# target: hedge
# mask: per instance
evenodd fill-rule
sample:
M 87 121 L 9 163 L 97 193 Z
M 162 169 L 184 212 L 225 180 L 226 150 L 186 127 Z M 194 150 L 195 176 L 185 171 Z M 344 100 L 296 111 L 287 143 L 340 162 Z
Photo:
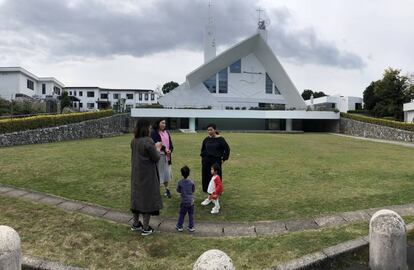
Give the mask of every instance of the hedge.
M 394 128 L 414 132 L 414 124 L 410 123 L 401 122 L 383 119 L 354 114 L 346 113 L 341 113 L 341 117 L 347 118 L 363 122 Z
M 44 115 L 28 117 L 24 118 L 5 119 L 0 120 L 0 134 L 42 128 L 52 127 L 76 123 L 88 120 L 101 118 L 106 117 L 113 115 L 113 110 L 104 110 L 96 112 L 74 113 L 68 114 L 48 115 Z

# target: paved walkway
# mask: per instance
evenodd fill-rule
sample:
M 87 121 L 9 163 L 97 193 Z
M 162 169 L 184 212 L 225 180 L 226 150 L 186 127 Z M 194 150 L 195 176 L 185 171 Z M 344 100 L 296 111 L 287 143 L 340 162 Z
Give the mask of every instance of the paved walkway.
M 388 209 L 398 212 L 401 216 L 414 215 L 414 202 L 413 204 L 390 206 L 349 212 L 339 213 L 305 219 L 249 222 L 210 222 L 196 221 L 196 232 L 191 234 L 199 237 L 219 237 L 224 236 L 235 237 L 269 235 L 279 235 L 294 232 L 312 229 L 319 229 L 338 226 L 365 221 L 369 221 L 372 215 L 377 211 L 381 209 Z M 127 212 L 64 198 L 43 193 L 35 192 L 29 190 L 3 185 L 0 184 L 0 196 L 19 198 L 29 201 L 53 206 L 71 212 L 77 212 L 115 222 L 121 224 L 127 225 L 131 223 L 131 214 Z M 166 232 L 176 232 L 175 227 L 176 219 L 172 219 L 159 217 L 151 217 L 151 224 L 157 231 Z
M 386 140 L 371 138 L 354 136 L 342 134 L 336 133 L 330 133 L 330 134 L 338 136 L 346 137 L 356 139 L 369 141 L 382 143 L 391 144 L 408 147 L 413 148 L 414 148 L 414 143 L 397 141 Z

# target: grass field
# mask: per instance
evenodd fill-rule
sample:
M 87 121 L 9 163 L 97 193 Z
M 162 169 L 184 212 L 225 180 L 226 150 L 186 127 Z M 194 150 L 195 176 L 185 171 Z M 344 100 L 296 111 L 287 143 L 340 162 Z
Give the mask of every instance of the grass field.
M 209 215 L 210 208 L 196 207 L 196 220 L 217 220 L 244 221 L 286 219 L 306 217 L 323 214 L 414 202 L 414 149 L 397 146 L 357 140 L 326 134 L 251 134 L 223 133 L 231 148 L 230 160 L 224 164 L 224 192 L 221 203 L 223 208 L 218 216 Z M 33 145 L 0 149 L 0 183 L 8 184 L 125 210 L 129 210 L 130 178 L 130 134 L 119 137 L 103 139 L 92 139 L 40 145 Z M 201 142 L 206 135 L 207 134 L 172 134 L 175 147 L 173 158 L 174 179 L 171 184 L 173 190 L 179 178 L 179 168 L 185 164 L 191 167 L 191 178 L 195 180 L 197 205 L 205 198 L 201 191 L 200 174 L 200 159 L 199 154 Z M 165 199 L 162 215 L 173 217 L 177 215 L 179 200 L 178 194 L 174 193 L 172 200 Z
M 157 233 L 148 237 L 144 237 L 130 231 L 128 227 L 116 224 L 79 214 L 66 212 L 52 207 L 31 203 L 16 199 L 0 197 L 0 224 L 10 226 L 19 232 L 22 242 L 22 254 L 41 257 L 66 264 L 97 269 L 192 269 L 192 265 L 202 253 L 210 249 L 219 249 L 225 252 L 232 258 L 237 269 L 261 269 L 269 267 L 281 262 L 302 256 L 308 253 L 317 251 L 329 246 L 367 234 L 368 228 L 367 222 L 335 229 L 315 230 L 275 237 L 233 238 L 197 238 L 178 233 L 174 234 Z

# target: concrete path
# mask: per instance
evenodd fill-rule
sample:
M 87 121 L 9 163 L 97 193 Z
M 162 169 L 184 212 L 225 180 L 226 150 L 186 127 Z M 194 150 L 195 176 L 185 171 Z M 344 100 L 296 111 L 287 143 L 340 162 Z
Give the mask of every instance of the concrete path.
M 407 147 L 414 148 L 414 143 L 406 142 L 395 141 L 378 139 L 373 138 L 361 137 L 348 135 L 344 134 L 334 133 L 330 133 L 330 134 L 338 136 L 351 138 L 356 139 L 369 141 L 383 143 L 392 144 Z
M 414 215 L 414 203 L 412 204 L 392 206 L 340 213 L 304 219 L 248 222 L 210 222 L 196 221 L 196 232 L 190 234 L 194 236 L 203 237 L 220 237 L 224 236 L 233 237 L 239 237 L 267 235 L 279 235 L 293 232 L 339 226 L 364 221 L 369 221 L 372 215 L 377 211 L 381 209 L 389 209 L 394 211 L 403 216 Z M 32 191 L 0 184 L 0 196 L 11 197 L 39 203 L 57 207 L 66 211 L 80 213 L 127 225 L 131 224 L 132 217 L 130 212 L 119 211 L 119 210 L 51 195 Z M 177 220 L 168 218 L 156 217 L 151 217 L 151 226 L 161 232 L 172 232 L 177 233 L 175 227 Z

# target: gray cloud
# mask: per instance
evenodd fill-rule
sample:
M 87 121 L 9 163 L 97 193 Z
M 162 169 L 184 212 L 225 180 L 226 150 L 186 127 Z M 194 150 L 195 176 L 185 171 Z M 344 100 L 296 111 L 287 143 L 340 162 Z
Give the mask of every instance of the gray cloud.
M 184 0 L 180 1 L 156 0 L 144 6 L 137 1 L 106 1 L 100 0 L 78 1 L 74 0 L 66 1 L 44 0 L 29 1 L 21 0 L 6 0 L 0 6 L 0 34 L 4 35 L 0 42 L 0 47 L 13 46 L 17 49 L 47 52 L 54 57 L 106 57 L 116 55 L 129 55 L 140 57 L 159 52 L 183 49 L 200 51 L 203 47 L 203 31 L 207 16 L 207 1 L 197 0 Z M 289 29 L 288 23 L 291 18 L 290 12 L 282 7 L 266 11 L 273 24 L 269 27 L 269 44 L 279 56 L 298 63 L 311 63 L 341 67 L 347 69 L 363 68 L 365 64 L 361 57 L 353 53 L 340 51 L 334 43 L 320 40 L 312 28 L 297 30 Z M 218 45 L 229 45 L 255 32 L 257 17 L 255 0 L 240 1 L 234 0 L 226 1 L 215 1 L 214 14 L 216 29 L 216 37 Z

